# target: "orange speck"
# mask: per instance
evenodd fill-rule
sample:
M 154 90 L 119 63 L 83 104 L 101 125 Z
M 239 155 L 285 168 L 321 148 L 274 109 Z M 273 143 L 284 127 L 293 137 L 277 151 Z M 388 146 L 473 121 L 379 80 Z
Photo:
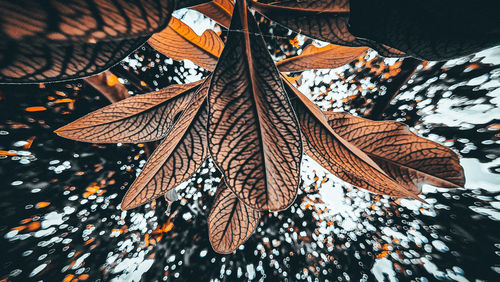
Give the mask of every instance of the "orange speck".
M 168 222 L 163 228 L 163 232 L 167 233 L 168 232 L 173 229 L 174 225 L 173 222 Z
M 110 75 L 106 77 L 106 81 L 108 86 L 112 86 L 119 82 L 117 76 L 113 74 Z
M 83 274 L 79 276 L 78 279 L 81 280 L 86 280 L 90 277 L 89 276 L 88 274 Z
M 73 99 L 67 98 L 63 98 L 65 99 L 59 99 L 53 102 L 57 104 L 64 103 L 72 103 L 76 101 Z
M 33 222 L 29 224 L 28 225 L 28 230 L 31 231 L 38 230 L 40 227 L 41 226 L 40 222 Z
M 74 275 L 72 274 L 67 275 L 64 279 L 63 282 L 67 282 L 71 281 L 74 277 Z
M 147 86 L 147 84 L 143 81 L 140 82 L 141 86 Z
M 381 253 L 377 255 L 377 259 L 383 258 L 388 256 L 389 254 L 389 252 L 385 251 L 381 252 Z
M 7 152 L 9 151 L 0 150 L 0 155 L 11 156 L 17 156 L 17 154 L 15 153 Z
M 45 84 L 43 83 L 39 83 L 39 88 L 43 89 L 44 87 L 45 89 Z
M 25 109 L 26 111 L 31 112 L 44 111 L 48 108 L 46 108 L 42 106 L 32 106 L 34 107 L 29 107 Z
M 36 137 L 32 137 L 27 140 L 27 144 L 23 145 L 24 150 L 25 149 L 29 149 L 31 146 L 35 138 Z
M 18 227 L 14 227 L 10 230 L 15 230 L 20 231 L 24 230 L 26 227 L 27 226 L 16 226 Z
M 95 238 L 90 238 L 89 240 L 85 241 L 84 245 L 86 245 L 91 244 L 94 240 L 95 242 Z
M 293 39 L 289 41 L 291 45 L 293 45 L 295 47 L 299 47 L 299 40 L 296 38 Z
M 55 94 L 56 94 L 63 97 L 67 97 L 67 96 L 64 92 L 58 91 L 56 91 Z
M 25 224 L 31 221 L 32 219 L 33 218 L 29 218 L 21 220 L 21 223 L 24 224 Z
M 50 202 L 40 202 L 36 204 L 36 207 L 37 209 L 46 207 L 50 205 Z

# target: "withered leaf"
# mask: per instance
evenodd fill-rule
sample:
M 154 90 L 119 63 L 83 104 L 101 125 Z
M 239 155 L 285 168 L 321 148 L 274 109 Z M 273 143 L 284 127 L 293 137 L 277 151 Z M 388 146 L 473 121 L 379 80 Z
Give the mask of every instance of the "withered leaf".
M 0 83 L 26 83 L 59 81 L 84 77 L 96 74 L 113 66 L 144 43 L 151 34 L 162 29 L 168 24 L 173 7 L 172 1 L 141 0 L 132 2 L 109 0 L 56 0 L 47 2 L 34 0 L 21 0 L 17 1 L 0 1 Z
M 344 113 L 324 112 L 328 122 L 334 131 L 366 153 L 390 176 L 403 186 L 415 193 L 420 193 L 419 185 L 427 183 L 440 187 L 456 188 L 464 185 L 464 179 L 463 168 L 459 165 L 459 156 L 447 147 L 421 137 L 409 131 L 406 125 L 393 121 L 373 121 Z
M 229 27 L 234 7 L 234 0 L 212 0 L 210 2 L 198 5 L 190 8 L 198 11 L 225 27 Z
M 209 241 L 216 252 L 223 254 L 227 254 L 234 251 L 250 237 L 258 225 L 260 216 L 260 212 L 252 209 L 242 203 L 226 185 L 223 181 L 218 188 L 212 208 L 208 218 Z
M 359 149 L 338 135 L 329 125 L 321 110 L 284 78 L 285 86 L 291 98 L 294 109 L 297 114 L 304 139 L 303 143 L 305 152 L 326 169 L 341 179 L 353 185 L 370 191 L 375 193 L 398 197 L 412 197 L 419 199 L 416 194 L 406 189 L 397 183 L 392 179 L 368 156 Z
M 287 72 L 302 71 L 312 69 L 327 69 L 336 68 L 351 62 L 365 52 L 369 48 L 365 47 L 349 47 L 334 45 L 331 44 L 323 47 L 317 47 L 312 45 L 307 46 L 300 55 L 282 60 L 276 63 L 276 65 L 280 71 Z
M 188 59 L 192 61 L 196 64 L 202 67 L 212 71 L 215 67 L 224 45 L 219 36 L 212 30 L 206 30 L 200 37 L 188 26 L 173 16 L 167 28 L 151 37 L 148 41 L 149 44 L 158 51 L 171 58 L 177 60 Z
M 206 79 L 202 86 L 197 90 L 186 109 L 181 115 L 167 136 L 153 153 L 144 167 L 144 169 L 131 186 L 122 200 L 121 208 L 125 210 L 139 206 L 152 200 L 164 194 L 188 179 L 202 164 L 207 156 L 206 134 L 207 112 L 207 104 L 206 100 L 208 88 L 209 79 Z
M 32 43 L 40 42 L 45 43 L 52 42 L 58 44 L 65 42 L 78 42 L 82 43 L 125 39 L 130 38 L 144 37 L 164 28 L 168 23 L 173 7 L 173 1 L 141 0 L 136 1 L 110 0 L 56 0 L 48 2 L 36 0 L 17 0 L 15 1 L 0 1 L 0 18 L 2 23 L 0 27 L 0 40 L 5 41 L 22 41 Z
M 28 42 L 0 41 L 0 83 L 24 83 L 47 82 L 59 81 L 80 78 L 96 74 L 110 68 L 128 55 L 147 41 L 147 37 L 137 37 L 139 38 L 116 40 L 118 41 L 102 41 L 95 43 L 80 43 L 50 44 L 43 42 Z
M 350 46 L 368 46 L 374 49 L 383 56 L 390 57 L 397 57 L 404 56 L 404 53 L 391 47 L 361 38 L 356 37 L 350 33 L 348 28 L 349 16 L 349 0 L 341 0 L 337 1 L 327 0 L 311 0 L 307 1 L 295 0 L 279 0 L 268 4 L 250 1 L 252 8 L 273 20 L 280 23 L 293 30 L 316 39 L 339 45 Z
M 97 110 L 55 131 L 58 135 L 73 140 L 96 143 L 134 143 L 154 141 L 165 137 L 173 123 L 175 116 L 187 106 L 201 81 L 182 85 L 174 85 L 161 90 L 141 95 L 137 95 Z
M 208 143 L 212 158 L 225 177 L 228 187 L 247 205 L 257 210 L 281 210 L 289 206 L 295 198 L 299 183 L 302 148 L 298 124 L 282 84 L 280 76 L 269 53 L 253 16 L 248 12 L 245 1 L 237 1 L 226 46 L 214 71 L 209 93 Z

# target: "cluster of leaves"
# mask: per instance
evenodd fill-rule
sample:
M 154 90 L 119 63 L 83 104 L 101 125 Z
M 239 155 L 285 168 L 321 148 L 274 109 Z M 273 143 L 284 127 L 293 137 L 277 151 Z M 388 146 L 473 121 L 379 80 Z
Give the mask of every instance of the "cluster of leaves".
M 276 4 L 249 3 L 253 9 L 311 37 L 351 47 L 329 45 L 320 48 L 313 45 L 306 47 L 300 55 L 274 63 L 246 1 L 237 1 L 234 10 L 232 1 L 219 0 L 194 7 L 229 28 L 225 45 L 217 34 L 210 30 L 199 36 L 179 20 L 169 17 L 174 8 L 190 6 L 205 1 L 144 1 L 139 4 L 122 6 L 100 1 L 80 7 L 77 12 L 88 16 L 75 19 L 64 13 L 71 4 L 56 3 L 54 9 L 63 13 L 56 19 L 51 19 L 47 25 L 33 24 L 36 28 L 19 31 L 17 22 L 25 10 L 8 22 L 3 31 L 12 39 L 1 46 L 5 49 L 15 47 L 23 53 L 2 59 L 1 77 L 4 82 L 28 82 L 51 81 L 86 76 L 106 69 L 148 39 L 148 43 L 159 51 L 174 59 L 188 59 L 213 72 L 203 80 L 189 84 L 172 86 L 161 90 L 129 98 L 101 109 L 57 130 L 57 134 L 71 139 L 96 143 L 138 143 L 162 140 L 124 198 L 122 209 L 134 208 L 166 193 L 186 180 L 210 157 L 224 177 L 218 189 L 208 220 L 210 242 L 217 252 L 230 253 L 249 238 L 258 224 L 261 211 L 279 211 L 287 208 L 295 200 L 300 183 L 301 156 L 306 153 L 328 170 L 353 185 L 383 195 L 418 198 L 419 186 L 425 182 L 441 187 L 461 187 L 465 180 L 456 154 L 446 147 L 417 136 L 401 124 L 394 122 L 376 122 L 342 113 L 323 112 L 293 86 L 293 80 L 281 72 L 293 72 L 317 68 L 335 68 L 356 58 L 370 47 L 385 56 L 403 56 L 415 46 L 403 52 L 387 45 L 352 35 L 348 28 L 349 6 L 347 1 L 283 1 Z M 29 12 L 46 17 L 52 15 L 39 5 Z M 97 20 L 91 17 L 96 10 L 103 15 Z M 89 29 L 83 30 L 75 25 L 83 23 Z M 33 45 L 25 46 L 30 39 L 36 39 Z

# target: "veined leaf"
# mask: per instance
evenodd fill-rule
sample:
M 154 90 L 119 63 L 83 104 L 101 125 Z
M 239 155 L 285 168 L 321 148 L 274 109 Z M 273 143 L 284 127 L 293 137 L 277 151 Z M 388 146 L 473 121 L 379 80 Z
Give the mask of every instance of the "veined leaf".
M 282 60 L 276 63 L 276 65 L 280 71 L 287 72 L 302 71 L 312 69 L 327 69 L 336 68 L 351 62 L 352 61 L 357 58 L 369 48 L 365 47 L 351 47 L 339 46 L 331 44 L 323 47 L 317 47 L 313 45 L 307 46 L 300 55 Z
M 190 8 L 200 12 L 225 27 L 229 27 L 234 7 L 234 0 L 212 0 L 210 2 L 195 6 Z
M 344 113 L 324 112 L 328 122 L 334 131 L 366 153 L 390 176 L 403 186 L 416 193 L 420 192 L 419 186 L 423 183 L 428 183 L 440 187 L 451 187 L 456 188 L 464 185 L 463 169 L 460 165 L 458 156 L 449 148 L 424 138 L 420 137 L 408 130 L 407 126 L 401 123 L 393 121 L 373 121 Z
M 165 137 L 173 123 L 175 116 L 187 106 L 201 81 L 195 83 L 180 85 L 174 85 L 158 91 L 135 96 L 110 105 L 95 111 L 55 131 L 59 135 L 73 140 L 96 143 L 134 143 L 154 141 Z
M 15 1 L 0 1 L 0 40 L 5 41 L 23 41 L 29 43 L 46 43 L 51 42 L 59 44 L 66 42 L 78 42 L 82 43 L 95 42 L 102 40 L 118 40 L 130 38 L 144 37 L 164 28 L 168 23 L 173 7 L 173 1 L 141 0 L 136 1 L 110 0 L 54 0 L 49 2 L 34 0 L 17 0 Z
M 151 46 L 163 54 L 176 60 L 188 59 L 192 61 L 196 64 L 211 71 L 215 68 L 218 59 L 224 47 L 223 43 L 219 36 L 212 30 L 206 30 L 200 37 L 188 26 L 173 16 L 167 28 L 151 37 L 148 42 Z
M 26 42 L 0 41 L 0 83 L 21 83 L 52 82 L 80 78 L 96 74 L 110 68 L 139 47 L 146 42 L 147 37 L 138 37 L 140 38 L 126 39 L 115 41 L 102 41 L 95 43 L 80 43 L 50 44 L 38 42 Z
M 226 254 L 233 252 L 250 237 L 258 225 L 260 217 L 260 213 L 243 204 L 223 181 L 217 189 L 217 193 L 208 219 L 209 240 L 214 250 L 219 253 Z
M 299 120 L 301 130 L 304 137 L 304 149 L 306 153 L 326 169 L 341 179 L 353 185 L 370 191 L 375 193 L 398 197 L 413 197 L 418 199 L 417 194 L 407 190 L 392 179 L 368 156 L 359 149 L 338 135 L 329 125 L 321 110 L 284 78 L 285 86 L 293 102 L 294 108 Z
M 270 4 L 265 4 L 254 1 L 250 2 L 252 7 L 260 13 L 279 23 L 284 25 L 293 30 L 316 39 L 339 45 L 350 46 L 368 46 L 374 49 L 383 56 L 390 57 L 397 57 L 404 56 L 404 53 L 393 48 L 368 40 L 356 37 L 350 33 L 348 28 L 349 16 L 349 0 L 311 0 L 307 1 L 295 0 L 279 0 Z
M 253 16 L 248 12 L 245 1 L 237 1 L 226 45 L 213 75 L 209 93 L 209 108 L 208 139 L 211 156 L 216 164 L 223 173 L 228 187 L 247 205 L 257 210 L 281 210 L 289 206 L 295 198 L 299 183 L 302 148 L 298 124 L 285 91 L 284 91 L 280 76 L 268 51 Z
M 207 107 L 206 98 L 208 94 L 208 89 L 209 77 L 193 96 L 187 108 L 179 118 L 166 137 L 150 157 L 143 170 L 131 186 L 124 197 L 121 206 L 123 210 L 133 208 L 148 202 L 164 194 L 188 179 L 200 167 L 207 156 L 206 134 L 207 112 Z

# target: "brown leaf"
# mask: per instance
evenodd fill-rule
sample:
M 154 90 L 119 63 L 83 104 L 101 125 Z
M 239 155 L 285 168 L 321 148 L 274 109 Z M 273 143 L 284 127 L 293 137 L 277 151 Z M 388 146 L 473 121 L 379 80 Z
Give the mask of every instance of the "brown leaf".
M 186 107 L 197 87 L 202 81 L 183 85 L 174 85 L 158 91 L 135 96 L 110 105 L 95 111 L 55 131 L 59 135 L 66 138 L 79 141 L 97 143 L 135 143 L 153 141 L 163 138 L 168 132 L 176 115 Z
M 50 82 L 80 78 L 96 74 L 113 66 L 147 41 L 148 37 L 168 24 L 173 7 L 171 1 L 142 0 L 133 2 L 109 0 L 56 0 L 47 2 L 35 0 L 21 0 L 17 1 L 0 1 L 0 83 L 21 83 Z
M 0 29 L 0 37 L 2 41 L 7 40 L 31 42 L 56 42 L 60 45 L 64 42 L 86 42 L 93 43 L 103 40 L 118 40 L 148 36 L 157 31 L 162 29 L 167 25 L 173 10 L 172 1 L 141 0 L 137 1 L 91 0 L 56 0 L 48 2 L 34 0 L 20 0 L 16 1 L 0 1 L 0 18 L 2 22 Z
M 177 60 L 188 59 L 192 61 L 196 64 L 202 67 L 212 71 L 215 67 L 224 45 L 219 36 L 212 30 L 206 30 L 200 37 L 188 26 L 173 16 L 167 28 L 151 37 L 148 41 L 149 44 L 158 51 L 171 58 Z
M 258 225 L 260 216 L 260 213 L 243 204 L 223 181 L 217 189 L 217 193 L 208 220 L 209 240 L 213 248 L 217 253 L 226 254 L 233 252 L 250 237 Z
M 137 37 L 139 38 L 125 39 L 114 41 L 101 41 L 96 43 L 78 42 L 70 42 L 62 44 L 51 44 L 44 42 L 27 42 L 23 41 L 19 42 L 5 41 L 0 41 L 0 83 L 21 83 L 52 82 L 79 78 L 97 74 L 105 70 L 110 68 L 146 42 L 148 37 Z
M 253 1 L 250 2 L 252 7 L 258 12 L 275 21 L 286 26 L 291 29 L 313 38 L 335 44 L 347 46 L 368 46 L 374 49 L 382 55 L 388 57 L 397 57 L 404 56 L 404 53 L 393 48 L 368 40 L 362 38 L 358 38 L 351 34 L 348 29 L 349 17 L 349 0 L 341 0 L 337 1 L 327 0 L 311 0 L 307 1 L 295 0 L 279 0 L 269 4 L 265 4 Z
M 276 65 L 281 72 L 295 72 L 313 69 L 329 69 L 336 68 L 351 62 L 365 52 L 369 48 L 365 47 L 351 47 L 339 46 L 331 44 L 323 47 L 317 47 L 313 45 L 307 46 L 300 55 L 282 60 L 276 63 Z
M 206 99 L 208 92 L 209 77 L 193 96 L 189 104 L 172 128 L 165 139 L 161 143 L 148 160 L 143 170 L 131 186 L 124 197 L 121 206 L 123 210 L 133 208 L 148 202 L 164 194 L 188 179 L 202 164 L 207 156 L 206 134 L 207 112 L 207 106 Z
M 269 53 L 253 16 L 248 12 L 245 1 L 237 1 L 226 46 L 214 71 L 209 93 L 209 108 L 208 139 L 211 156 L 218 167 L 222 171 L 229 188 L 247 205 L 257 210 L 282 210 L 289 206 L 295 198 L 300 178 L 300 165 L 302 154 L 302 147 L 298 124 L 283 87 L 280 76 Z
M 293 102 L 294 109 L 297 114 L 304 139 L 304 151 L 311 157 L 326 169 L 341 179 L 353 185 L 370 191 L 375 193 L 399 197 L 412 197 L 419 199 L 416 194 L 404 188 L 393 180 L 368 156 L 359 149 L 338 135 L 329 125 L 325 117 L 322 113 L 320 109 L 285 79 L 283 79 L 286 88 Z
M 210 2 L 195 6 L 190 8 L 198 11 L 225 27 L 229 27 L 234 7 L 234 0 L 212 0 Z
M 333 130 L 345 139 L 359 148 L 368 155 L 390 176 L 403 186 L 415 193 L 420 193 L 419 185 L 427 183 L 440 187 L 451 187 L 456 188 L 464 185 L 464 178 L 463 169 L 459 163 L 459 158 L 452 150 L 447 147 L 421 137 L 409 131 L 406 125 L 393 121 L 373 121 L 343 113 L 325 112 L 326 117 Z

